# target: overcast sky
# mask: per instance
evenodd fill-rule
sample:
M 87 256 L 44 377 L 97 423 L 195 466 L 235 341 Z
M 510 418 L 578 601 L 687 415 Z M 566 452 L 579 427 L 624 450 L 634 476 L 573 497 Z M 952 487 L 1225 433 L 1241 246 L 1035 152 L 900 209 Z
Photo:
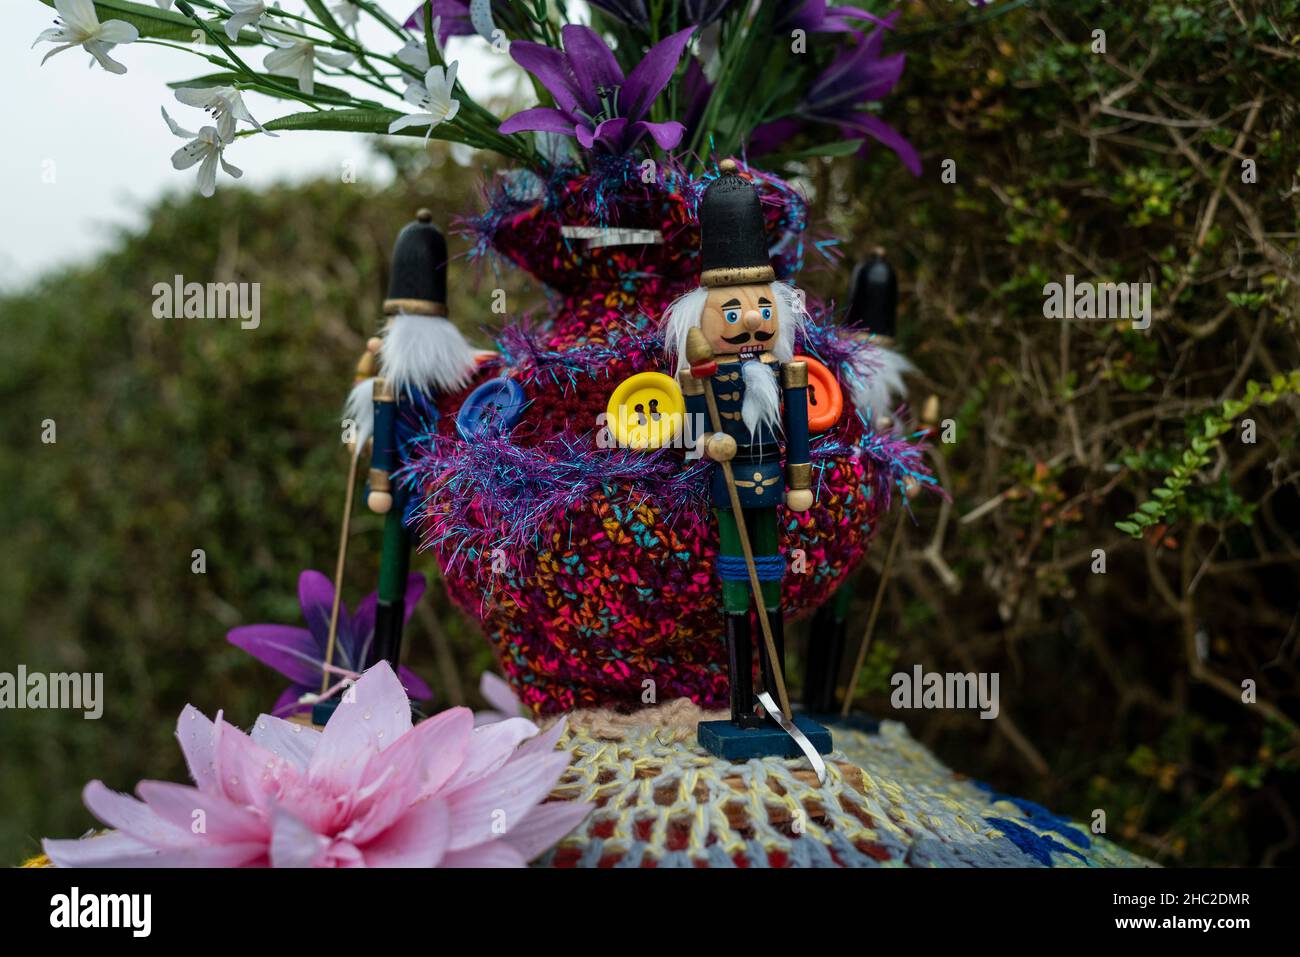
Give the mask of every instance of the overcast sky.
M 115 47 L 111 56 L 129 68 L 124 76 L 86 67 L 91 57 L 79 48 L 59 53 L 42 66 L 41 59 L 54 45 L 45 42 L 32 49 L 34 38 L 53 23 L 55 11 L 38 0 L 4 0 L 0 23 L 0 81 L 4 144 L 0 154 L 0 290 L 23 284 L 55 265 L 88 259 L 111 243 L 114 226 L 140 224 L 142 210 L 165 191 L 196 191 L 196 170 L 173 171 L 169 158 L 184 142 L 169 132 L 158 110 L 163 105 L 182 127 L 198 130 L 205 115 L 176 101 L 166 83 L 214 72 L 212 64 L 179 51 L 137 43 Z M 362 134 L 300 132 L 242 138 L 225 152 L 228 161 L 244 170 L 243 182 L 256 185 L 321 175 L 338 176 L 345 160 L 354 162 L 360 179 L 388 177 L 385 163 L 372 159 Z M 502 68 L 506 62 L 479 38 L 453 38 L 447 56 L 460 60 L 459 77 L 476 98 L 511 87 Z M 296 111 L 291 105 L 249 94 L 246 99 L 254 116 L 261 121 Z M 373 48 L 387 52 L 399 46 L 389 32 L 367 22 L 361 36 Z M 390 13 L 404 19 L 419 0 L 379 0 Z M 297 0 L 280 0 L 285 9 L 298 12 L 304 5 Z M 232 180 L 219 173 L 218 189 Z

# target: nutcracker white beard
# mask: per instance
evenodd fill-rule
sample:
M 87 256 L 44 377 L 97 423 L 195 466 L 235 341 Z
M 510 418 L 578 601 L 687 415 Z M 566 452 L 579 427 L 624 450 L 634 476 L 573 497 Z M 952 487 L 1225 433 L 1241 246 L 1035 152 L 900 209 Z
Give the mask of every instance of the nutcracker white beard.
M 447 318 L 399 313 L 384 332 L 380 355 L 380 373 L 399 396 L 407 391 L 424 393 L 457 391 L 468 384 L 476 368 L 477 351 L 468 343 L 458 329 Z
M 766 425 L 775 436 L 781 433 L 780 405 L 780 392 L 774 367 L 758 359 L 742 361 L 740 366 L 745 386 L 745 393 L 742 403 L 741 418 L 753 438 L 757 438 L 760 426 Z

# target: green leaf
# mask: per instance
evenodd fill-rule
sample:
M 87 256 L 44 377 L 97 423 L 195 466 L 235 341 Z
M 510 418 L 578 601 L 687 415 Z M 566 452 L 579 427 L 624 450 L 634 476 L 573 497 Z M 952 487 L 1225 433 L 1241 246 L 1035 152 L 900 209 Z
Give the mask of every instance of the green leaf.
M 778 153 L 765 156 L 763 162 L 774 166 L 821 157 L 835 157 L 851 155 L 857 152 L 864 141 L 860 138 L 827 143 L 801 150 L 782 153 Z
M 297 113 L 275 119 L 265 124 L 265 129 L 277 131 L 309 130 L 340 131 L 387 134 L 391 121 L 404 114 L 394 110 L 368 107 Z M 433 128 L 432 139 L 462 143 L 477 148 L 492 148 L 475 138 L 474 132 L 459 128 L 457 124 L 443 123 Z M 427 127 L 414 126 L 391 135 L 425 138 Z
M 202 37 L 202 42 L 206 42 L 199 25 L 181 13 L 127 0 L 93 0 L 100 23 L 113 19 L 122 20 L 136 27 L 141 37 L 161 39 L 185 43 L 196 43 L 196 32 Z M 240 32 L 235 42 L 241 44 L 258 44 L 262 42 L 261 37 L 254 31 L 246 29 Z M 224 22 L 214 18 L 206 22 L 212 30 L 224 32 Z M 53 0 L 41 0 L 45 5 L 53 7 Z
M 306 4 L 318 18 L 326 27 L 339 32 L 343 32 L 338 23 L 326 6 L 322 0 L 305 0 Z
M 361 108 L 297 113 L 275 119 L 265 124 L 266 128 L 272 130 L 310 130 L 343 131 L 387 134 L 389 124 L 401 114 L 394 110 Z
M 1137 538 L 1141 538 L 1141 530 L 1138 525 L 1131 522 L 1122 521 L 1115 523 L 1115 527 L 1119 530 L 1133 537 Z
M 1138 392 L 1146 390 L 1154 381 L 1154 376 L 1149 373 L 1142 373 L 1126 371 L 1117 376 L 1122 387 L 1131 392 Z
M 246 74 L 229 71 L 223 71 L 187 80 L 170 82 L 166 85 L 172 89 L 197 88 L 219 86 L 246 86 L 251 82 Z M 315 95 L 323 97 L 334 97 L 350 103 L 353 98 L 347 91 L 317 82 L 314 86 Z M 292 78 L 274 76 L 267 74 L 255 74 L 257 80 L 272 86 L 276 84 L 293 86 L 296 90 L 296 81 Z M 259 91 L 273 96 L 275 94 L 259 87 Z
M 1163 506 L 1158 502 L 1148 501 L 1139 505 L 1139 510 L 1144 513 L 1153 516 L 1159 516 L 1163 511 Z

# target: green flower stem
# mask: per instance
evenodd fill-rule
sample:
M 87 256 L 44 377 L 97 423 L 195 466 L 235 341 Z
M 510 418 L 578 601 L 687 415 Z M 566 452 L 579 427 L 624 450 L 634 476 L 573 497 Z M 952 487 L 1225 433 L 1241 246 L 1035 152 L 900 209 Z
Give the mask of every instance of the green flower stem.
M 393 96 L 401 96 L 398 92 L 383 80 L 382 76 L 376 73 L 372 75 L 367 75 L 346 67 L 336 68 L 337 72 L 331 72 L 322 67 L 321 74 L 329 76 L 347 76 L 381 90 L 386 93 Z M 378 103 L 370 103 L 374 106 L 383 106 Z
M 142 37 L 135 42 L 142 44 L 154 45 L 168 48 L 200 57 L 226 70 L 235 70 L 234 65 L 223 57 L 202 53 L 192 47 L 185 46 L 168 41 L 152 38 Z
M 525 6 L 525 12 L 529 20 L 540 28 L 541 39 L 548 45 L 558 49 L 562 46 L 554 30 L 549 18 L 547 0 L 533 0 L 531 12 Z
M 387 13 L 367 0 L 354 0 L 357 6 L 368 14 L 405 43 L 411 39 L 410 34 Z
M 744 66 L 748 63 L 757 36 L 770 29 L 772 17 L 771 5 L 763 5 L 747 27 L 738 21 L 729 37 L 729 41 L 720 42 L 720 48 L 725 51 L 715 86 L 696 134 L 692 141 L 692 151 L 707 161 L 702 152 L 703 145 L 714 132 L 713 127 L 718 114 L 724 103 L 728 101 L 728 95 L 737 75 L 743 75 Z M 737 131 L 733 130 L 730 139 L 725 141 L 717 148 L 719 152 L 729 152 L 732 148 L 732 140 L 738 141 Z M 737 43 L 736 32 L 743 35 Z

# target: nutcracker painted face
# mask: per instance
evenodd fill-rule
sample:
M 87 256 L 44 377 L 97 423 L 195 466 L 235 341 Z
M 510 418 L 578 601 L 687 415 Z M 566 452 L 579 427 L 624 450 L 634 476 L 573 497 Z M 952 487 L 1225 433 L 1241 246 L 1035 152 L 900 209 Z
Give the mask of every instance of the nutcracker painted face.
M 807 319 L 802 303 L 802 294 L 793 286 L 782 281 L 739 285 L 700 287 L 684 295 L 670 305 L 665 315 L 665 344 L 669 355 L 674 357 L 678 368 L 686 368 L 685 346 L 687 334 L 691 328 L 699 328 L 704 334 L 715 355 L 748 358 L 769 352 L 781 362 L 789 362 L 793 356 L 796 335 Z
M 754 358 L 769 352 L 780 362 L 791 361 L 796 334 L 806 319 L 802 295 L 789 283 L 777 281 L 771 261 L 762 205 L 755 185 L 731 159 L 720 162 L 720 175 L 706 187 L 699 209 L 701 236 L 699 287 L 671 303 L 665 315 L 665 343 L 668 353 L 676 357 L 679 369 L 687 367 L 684 351 L 688 331 L 699 327 L 716 357 Z
M 715 354 L 738 354 L 742 356 L 756 355 L 773 349 L 778 345 L 779 319 L 777 296 L 769 282 L 734 286 L 722 286 L 709 289 L 700 321 L 700 327 Z

